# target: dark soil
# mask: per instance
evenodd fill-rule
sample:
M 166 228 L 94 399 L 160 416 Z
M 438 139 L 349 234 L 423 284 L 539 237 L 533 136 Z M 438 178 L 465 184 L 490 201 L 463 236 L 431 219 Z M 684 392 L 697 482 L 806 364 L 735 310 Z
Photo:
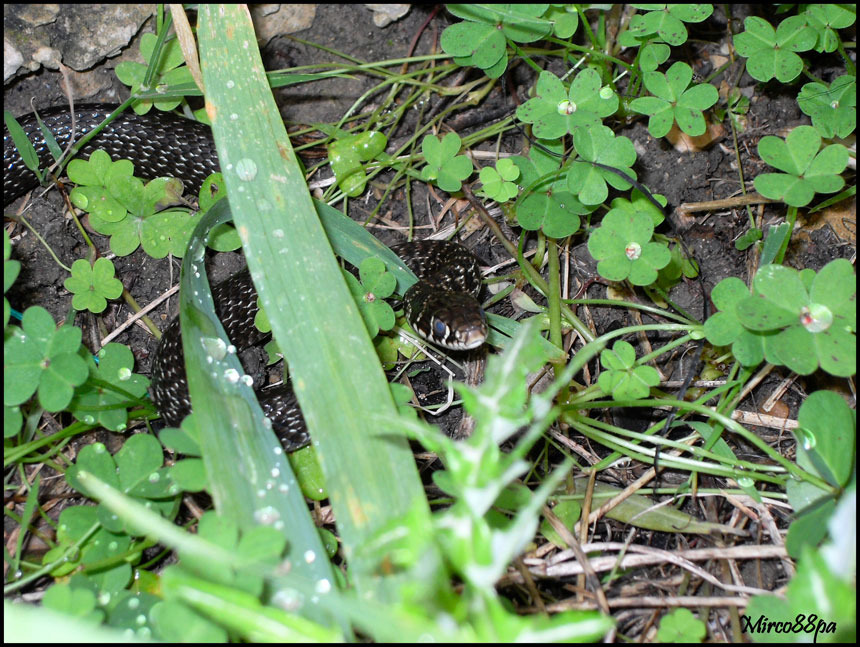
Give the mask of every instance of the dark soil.
M 740 180 L 730 130 L 705 150 L 679 153 L 664 139 L 654 140 L 641 120 L 615 127 L 634 142 L 639 158 L 634 168 L 641 182 L 668 199 L 668 221 L 659 231 L 671 237 L 682 237 L 701 267 L 701 280 L 679 284 L 670 295 L 677 304 L 697 317 L 707 316 L 702 297 L 727 275 L 747 280 L 756 263 L 751 250 L 738 251 L 733 242 L 750 227 L 745 208 L 687 214 L 676 211 L 679 205 L 729 197 L 740 193 Z M 66 276 L 45 245 L 67 266 L 88 251 L 73 221 L 67 216 L 60 194 L 56 190 L 32 193 L 25 216 L 44 241 L 8 219 L 5 225 L 13 239 L 13 257 L 22 262 L 21 275 L 7 297 L 17 311 L 36 304 L 46 307 L 58 321 L 71 313 L 71 294 L 62 286 Z M 373 25 L 371 12 L 361 5 L 319 5 L 312 26 L 293 35 L 368 61 L 406 57 L 414 37 L 420 33 L 414 54 L 430 53 L 443 28 L 453 19 L 443 11 L 435 14 L 427 29 L 421 30 L 434 8 L 415 5 L 407 16 L 382 29 Z M 745 131 L 739 136 L 740 162 L 750 191 L 754 177 L 768 168 L 757 156 L 756 144 L 762 135 L 779 134 L 809 119 L 796 108 L 797 87 L 761 86 L 734 65 L 709 81 L 718 87 L 722 81 L 732 84 L 740 73 L 739 88 L 753 97 Z M 275 94 L 287 124 L 334 123 L 375 81 L 357 76 L 280 89 Z M 819 269 L 832 259 L 854 254 L 854 204 L 851 200 L 839 222 L 814 218 L 808 231 L 797 236 L 788 256 L 791 266 Z M 119 278 L 142 307 L 177 283 L 179 260 L 152 260 L 140 250 L 130 256 L 113 258 Z M 104 57 L 71 76 L 77 102 L 118 102 L 128 96 L 128 89 L 117 81 L 112 71 L 119 60 L 136 57 L 140 33 L 153 30 L 151 18 L 116 59 Z M 17 116 L 27 112 L 31 99 L 38 108 L 64 104 L 59 72 L 43 68 L 9 79 L 4 87 L 4 107 Z M 522 65 L 512 72 L 508 91 L 495 90 L 481 106 L 452 116 L 462 135 L 502 118 L 515 108 L 512 90 L 521 102 L 534 82 L 533 72 Z M 728 34 L 726 17 L 720 7 L 708 21 L 691 27 L 691 37 L 682 55 L 703 78 L 709 76 Z M 279 35 L 266 44 L 262 56 L 270 69 L 337 60 L 331 54 Z M 76 322 L 85 329 L 84 342 L 95 351 L 104 330 L 110 331 L 131 315 L 126 305 L 116 300 L 101 317 L 78 313 Z M 571 297 L 598 273 L 580 235 L 571 243 Z M 149 332 L 134 326 L 118 340 L 133 349 L 139 373 L 148 374 L 155 341 Z M 414 377 L 411 384 L 432 402 L 443 400 L 446 377 L 427 370 Z M 466 241 L 489 266 L 507 259 L 503 249 L 483 231 Z M 637 322 L 619 309 L 590 308 L 597 332 Z M 240 254 L 220 254 L 212 258 L 210 280 L 218 282 L 242 266 Z M 762 228 L 784 221 L 785 208 L 779 203 L 752 208 Z M 67 20 L 96 21 L 98 16 L 74 14 L 76 5 L 58 5 L 59 18 L 32 31 L 49 30 Z M 381 211 L 393 222 L 406 222 L 405 194 L 397 193 Z M 667 379 L 681 380 L 694 362 L 673 363 L 684 356 L 683 349 L 661 368 Z M 799 378 L 785 396 L 792 417 L 811 385 Z M 352 216 L 360 220 L 374 208 L 381 192 L 373 191 L 369 200 L 354 201 Z M 6 31 L 18 26 L 27 5 L 5 5 Z M 776 370 L 759 388 L 754 400 L 762 401 L 787 374 Z M 502 139 L 502 151 L 521 153 L 524 142 L 520 133 L 513 131 Z M 72 48 L 75 40 L 94 33 L 94 27 L 62 35 L 58 49 Z M 175 310 L 174 299 L 151 316 L 163 330 Z M 733 5 L 734 32 L 748 11 L 761 12 L 761 5 Z M 412 196 L 416 213 L 425 215 L 428 194 L 417 189 Z M 588 297 L 605 298 L 607 284 L 594 281 L 587 290 Z M 438 214 L 446 197 L 437 190 L 428 197 L 431 210 Z M 458 413 L 432 421 L 452 430 L 460 418 Z M 107 239 L 91 232 L 100 253 L 110 256 Z M 377 229 L 384 242 L 396 242 L 403 237 L 386 229 Z M 502 314 L 511 315 L 515 308 L 506 301 L 498 306 Z M 415 122 L 405 122 L 401 136 L 406 136 Z M 24 203 L 20 201 L 6 210 L 16 214 Z M 830 71 L 825 68 L 815 73 L 830 81 Z M 494 141 L 478 148 L 493 151 Z M 772 589 L 774 580 L 757 584 Z M 324 152 L 311 149 L 310 155 L 319 157 Z M 838 224 L 847 220 L 851 223 L 848 229 Z M 517 235 L 506 228 L 511 240 Z

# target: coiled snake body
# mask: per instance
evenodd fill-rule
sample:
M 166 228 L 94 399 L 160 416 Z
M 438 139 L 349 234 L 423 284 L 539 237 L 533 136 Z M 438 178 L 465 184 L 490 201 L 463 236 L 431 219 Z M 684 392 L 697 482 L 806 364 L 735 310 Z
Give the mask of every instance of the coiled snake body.
M 467 249 L 456 243 L 441 241 L 421 241 L 391 247 L 420 279 L 403 297 L 407 320 L 422 337 L 448 349 L 463 350 L 481 346 L 487 334 L 486 318 L 476 299 L 480 286 L 479 262 Z M 97 149 L 105 150 L 115 159 L 128 158 L 135 164 L 135 175 L 147 179 L 168 176 L 184 180 L 186 191 L 196 193 L 206 177 L 220 169 L 210 129 L 203 124 L 158 111 L 141 116 L 129 111 L 115 119 L 80 150 L 85 156 Z M 153 362 L 151 396 L 166 423 L 176 427 L 190 411 L 190 407 L 178 315 L 164 332 Z M 239 350 L 259 343 L 266 338 L 253 324 L 257 312 L 256 293 L 248 271 L 244 269 L 212 289 L 217 312 L 231 341 Z M 296 399 L 291 390 L 284 388 L 264 390 L 257 395 L 263 410 L 287 450 L 297 449 L 308 443 L 309 439 Z M 7 131 L 4 135 L 4 205 L 38 185 L 36 176 L 26 168 Z M 107 105 L 83 105 L 76 108 L 75 136 L 79 138 L 100 124 L 116 107 Z M 65 148 L 72 134 L 72 120 L 67 108 L 54 108 L 39 113 L 61 147 Z M 29 115 L 18 120 L 36 149 L 42 169 L 51 164 L 53 160 L 35 119 Z

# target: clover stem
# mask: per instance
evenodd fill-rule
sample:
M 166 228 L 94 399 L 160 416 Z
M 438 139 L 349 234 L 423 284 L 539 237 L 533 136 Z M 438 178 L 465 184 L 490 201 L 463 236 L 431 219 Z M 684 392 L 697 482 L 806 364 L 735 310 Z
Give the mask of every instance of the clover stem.
M 785 238 L 782 243 L 778 252 L 774 258 L 773 263 L 776 264 L 782 264 L 791 237 L 789 233 Z M 786 221 L 789 226 L 788 232 L 793 232 L 797 216 L 797 207 L 793 206 L 789 206 L 786 217 Z
M 67 272 L 71 274 L 71 268 L 62 263 L 53 250 L 35 228 L 33 228 L 25 217 L 22 215 L 14 219 L 22 223 L 41 243 L 52 257 L 57 264 Z
M 559 348 L 563 348 L 563 343 L 561 329 L 561 297 L 560 272 L 558 252 L 558 247 L 554 240 L 550 240 L 548 246 L 548 269 L 549 291 L 547 295 L 548 305 L 550 341 Z

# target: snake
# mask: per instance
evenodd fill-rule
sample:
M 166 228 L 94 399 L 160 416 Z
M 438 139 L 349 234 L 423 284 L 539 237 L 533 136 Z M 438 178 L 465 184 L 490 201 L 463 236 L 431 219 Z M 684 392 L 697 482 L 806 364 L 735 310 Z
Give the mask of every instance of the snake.
M 390 246 L 419 279 L 402 297 L 407 322 L 420 337 L 447 350 L 462 351 L 481 347 L 488 334 L 487 318 L 477 299 L 481 286 L 480 261 L 465 247 L 453 241 L 422 240 Z M 174 177 L 183 181 L 187 193 L 197 194 L 207 176 L 220 170 L 217 153 L 209 126 L 173 113 L 154 111 L 141 115 L 127 111 L 119 114 L 78 150 L 85 157 L 100 148 L 114 159 L 130 159 L 135 167 L 135 175 L 147 180 L 159 177 Z M 150 395 L 165 424 L 176 427 L 191 412 L 179 319 L 176 315 L 164 330 L 152 363 Z M 257 329 L 253 323 L 258 310 L 256 290 L 247 267 L 211 288 L 216 311 L 232 344 L 240 351 L 263 342 L 270 337 Z M 288 386 L 259 390 L 256 395 L 263 411 L 286 451 L 296 451 L 311 442 L 296 396 Z M 67 107 L 50 108 L 39 113 L 42 122 L 62 149 L 102 124 L 118 107 L 110 104 L 86 104 L 75 107 L 74 118 Z M 6 128 L 4 132 L 4 206 L 39 185 L 37 176 L 25 164 Z M 47 168 L 54 160 L 35 115 L 25 115 L 17 120 L 36 152 L 40 168 Z

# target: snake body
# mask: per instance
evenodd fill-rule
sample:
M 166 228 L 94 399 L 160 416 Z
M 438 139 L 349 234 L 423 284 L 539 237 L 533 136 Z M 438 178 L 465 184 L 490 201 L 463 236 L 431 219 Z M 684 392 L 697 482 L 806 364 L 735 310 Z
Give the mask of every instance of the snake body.
M 391 247 L 420 279 L 404 296 L 406 318 L 419 335 L 438 345 L 455 350 L 475 349 L 485 341 L 488 329 L 485 316 L 476 299 L 481 279 L 479 263 L 472 253 L 457 243 L 442 241 L 419 241 Z M 188 192 L 197 192 L 207 176 L 220 169 L 210 129 L 206 125 L 167 113 L 153 111 L 145 115 L 126 112 L 118 116 L 80 150 L 84 156 L 100 148 L 115 158 L 131 159 L 135 166 L 135 174 L 145 179 L 168 176 L 182 179 Z M 186 377 L 179 319 L 176 315 L 164 332 L 153 362 L 151 396 L 166 423 L 176 427 L 191 410 Z M 254 285 L 246 268 L 215 286 L 212 290 L 217 312 L 232 343 L 240 350 L 262 342 L 267 337 L 254 327 L 254 318 L 258 310 Z M 309 438 L 295 395 L 286 387 L 257 392 L 261 407 L 287 450 L 291 451 L 308 444 Z M 114 110 L 116 106 L 88 104 L 76 107 L 74 129 L 68 108 L 52 108 L 39 113 L 61 148 L 65 148 L 74 132 L 77 140 L 104 121 Z M 4 133 L 4 204 L 8 204 L 38 185 L 36 175 L 26 168 L 6 129 Z M 35 117 L 27 116 L 18 120 L 36 150 L 41 168 L 49 167 L 53 159 Z

